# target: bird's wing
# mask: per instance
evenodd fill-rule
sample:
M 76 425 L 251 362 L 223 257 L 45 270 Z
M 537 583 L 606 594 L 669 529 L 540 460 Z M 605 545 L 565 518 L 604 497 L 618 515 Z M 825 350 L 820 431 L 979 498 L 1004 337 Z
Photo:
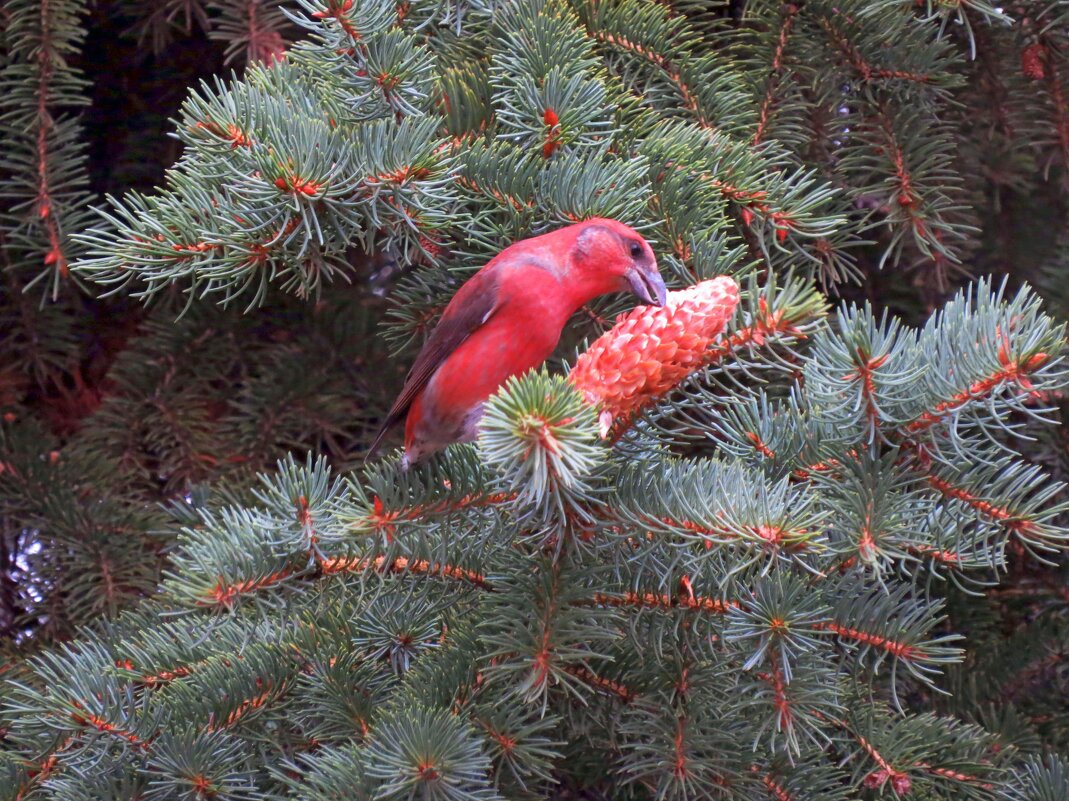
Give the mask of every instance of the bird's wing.
M 424 344 L 406 378 L 401 392 L 386 416 L 367 454 L 368 458 L 376 452 L 389 430 L 403 419 L 416 397 L 426 386 L 442 363 L 477 329 L 497 311 L 499 298 L 497 272 L 488 264 L 460 288 L 448 305 L 441 319 Z

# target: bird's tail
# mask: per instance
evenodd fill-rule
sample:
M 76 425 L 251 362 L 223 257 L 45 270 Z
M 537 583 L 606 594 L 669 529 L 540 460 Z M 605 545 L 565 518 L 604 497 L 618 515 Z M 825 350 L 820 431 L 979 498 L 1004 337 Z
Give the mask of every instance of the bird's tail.
M 381 426 L 367 452 L 364 457 L 364 462 L 367 463 L 380 449 L 385 438 L 395 424 L 388 421 Z

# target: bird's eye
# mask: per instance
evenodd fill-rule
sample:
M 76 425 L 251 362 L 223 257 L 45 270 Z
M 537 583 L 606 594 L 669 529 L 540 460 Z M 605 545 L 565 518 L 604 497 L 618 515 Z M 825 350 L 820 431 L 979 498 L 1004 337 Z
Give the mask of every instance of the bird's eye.
M 630 254 L 632 258 L 636 258 L 640 257 L 643 253 L 642 247 L 640 243 L 636 241 L 632 241 L 630 245 Z

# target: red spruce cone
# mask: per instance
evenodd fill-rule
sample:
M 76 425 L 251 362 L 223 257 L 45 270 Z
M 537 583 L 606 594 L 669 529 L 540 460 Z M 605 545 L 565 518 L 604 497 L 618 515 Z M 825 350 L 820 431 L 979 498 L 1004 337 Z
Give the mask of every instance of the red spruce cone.
M 588 402 L 602 406 L 600 421 L 602 437 L 612 430 L 624 427 L 644 407 L 664 395 L 704 364 L 709 347 L 731 318 L 739 301 L 739 287 L 733 279 L 721 276 L 669 294 L 664 308 L 641 306 L 618 318 L 614 327 L 599 338 L 578 359 L 569 377 Z

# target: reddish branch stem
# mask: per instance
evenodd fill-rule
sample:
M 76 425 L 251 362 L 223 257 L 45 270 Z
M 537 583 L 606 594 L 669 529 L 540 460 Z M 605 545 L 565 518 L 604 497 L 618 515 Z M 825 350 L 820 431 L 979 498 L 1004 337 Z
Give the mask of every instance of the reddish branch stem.
M 576 605 L 589 605 L 623 607 L 671 609 L 680 608 L 713 612 L 717 614 L 726 614 L 730 608 L 737 608 L 741 605 L 736 601 L 729 601 L 705 597 L 689 595 L 672 596 L 664 594 L 627 592 L 620 595 L 613 595 L 602 593 L 595 593 L 591 598 L 578 601 Z
M 764 680 L 773 688 L 773 703 L 777 711 L 777 721 L 780 729 L 786 731 L 793 723 L 793 714 L 786 692 L 787 683 L 779 664 L 779 655 L 773 649 L 769 655 L 772 667 L 770 673 L 761 673 L 757 676 Z
M 792 3 L 787 6 L 780 24 L 780 33 L 774 53 L 771 68 L 759 114 L 758 124 L 752 139 L 752 144 L 756 146 L 762 142 L 768 127 L 772 108 L 775 98 L 775 92 L 778 87 L 779 79 L 783 66 L 783 61 L 788 40 L 794 26 L 795 18 L 800 8 Z
M 469 189 L 489 196 L 503 204 L 508 205 L 518 211 L 533 208 L 533 202 L 529 201 L 521 200 L 513 196 L 504 194 L 493 188 L 486 188 L 482 187 L 474 180 L 465 176 L 458 176 L 456 179 L 457 183 Z
M 905 431 L 911 434 L 922 432 L 937 424 L 944 418 L 973 401 L 983 398 L 1004 382 L 1017 382 L 1025 389 L 1032 389 L 1026 375 L 1037 369 L 1047 360 L 1046 353 L 1036 353 L 1023 364 L 1010 362 L 1004 353 L 1000 352 L 1000 361 L 1004 364 L 1001 369 L 980 380 L 975 381 L 966 389 L 947 400 L 939 403 L 930 411 L 925 412 L 912 422 L 905 426 Z
M 832 42 L 859 76 L 867 82 L 876 79 L 898 79 L 918 83 L 929 83 L 931 79 L 929 75 L 910 71 L 877 68 L 870 65 L 858 48 L 854 46 L 844 32 L 832 25 L 829 19 L 825 17 L 820 20 L 820 24 L 827 34 Z
M 696 94 L 687 84 L 682 75 L 681 71 L 669 59 L 653 50 L 635 42 L 619 34 L 614 34 L 603 31 L 590 31 L 590 35 L 597 40 L 607 44 L 614 45 L 630 53 L 637 55 L 659 68 L 673 85 L 679 93 L 685 106 L 695 115 L 696 120 L 701 127 L 709 129 L 715 128 L 701 111 Z
M 374 559 L 349 559 L 345 558 L 323 559 L 319 563 L 323 575 L 331 575 L 344 572 L 364 572 L 370 570 L 385 573 L 410 573 L 444 577 L 466 582 L 485 590 L 492 590 L 492 586 L 485 576 L 477 572 L 448 564 L 404 557 L 397 557 L 391 560 L 381 556 Z
M 69 274 L 69 263 L 63 248 L 62 237 L 55 215 L 55 210 L 49 180 L 49 168 L 50 156 L 48 138 L 54 124 L 48 105 L 49 84 L 53 76 L 51 14 L 50 0 L 41 0 L 40 9 L 41 33 L 41 45 L 37 54 L 38 70 L 37 105 L 36 121 L 37 125 L 37 211 L 48 236 L 49 248 L 44 259 L 45 266 L 54 266 L 65 279 Z
M 116 738 L 127 742 L 141 750 L 148 751 L 151 740 L 145 741 L 135 734 L 111 723 L 100 717 L 87 712 L 75 712 L 70 715 L 71 720 L 77 725 L 92 728 L 99 732 L 108 734 Z M 72 703 L 76 709 L 82 709 L 81 705 L 76 701 Z
M 257 682 L 258 686 L 263 685 L 264 689 L 257 695 L 243 701 L 222 721 L 218 722 L 213 719 L 209 722 L 208 731 L 215 731 L 231 727 L 245 717 L 251 712 L 263 706 L 276 695 L 270 682 L 264 682 L 258 678 Z
M 866 411 L 866 416 L 873 430 L 879 426 L 879 415 L 875 400 L 876 391 L 873 373 L 887 361 L 887 354 L 873 358 L 867 356 L 859 350 L 857 354 L 858 358 L 862 363 L 858 366 L 857 370 L 847 375 L 845 379 L 850 380 L 856 378 L 860 379 L 862 395 Z
M 588 669 L 578 666 L 566 665 L 563 670 L 590 685 L 609 694 L 615 695 L 625 702 L 629 702 L 638 697 L 636 693 L 620 683 L 600 676 Z
M 795 801 L 795 798 L 780 784 L 770 775 L 766 774 L 761 776 L 761 782 L 771 794 L 775 801 Z M 760 773 L 760 768 L 755 765 L 751 767 L 751 771 L 755 773 Z
M 815 623 L 814 628 L 821 630 L 831 631 L 841 638 L 853 640 L 885 651 L 900 659 L 911 661 L 917 653 L 917 647 L 902 643 L 854 628 L 844 626 L 833 621 Z

